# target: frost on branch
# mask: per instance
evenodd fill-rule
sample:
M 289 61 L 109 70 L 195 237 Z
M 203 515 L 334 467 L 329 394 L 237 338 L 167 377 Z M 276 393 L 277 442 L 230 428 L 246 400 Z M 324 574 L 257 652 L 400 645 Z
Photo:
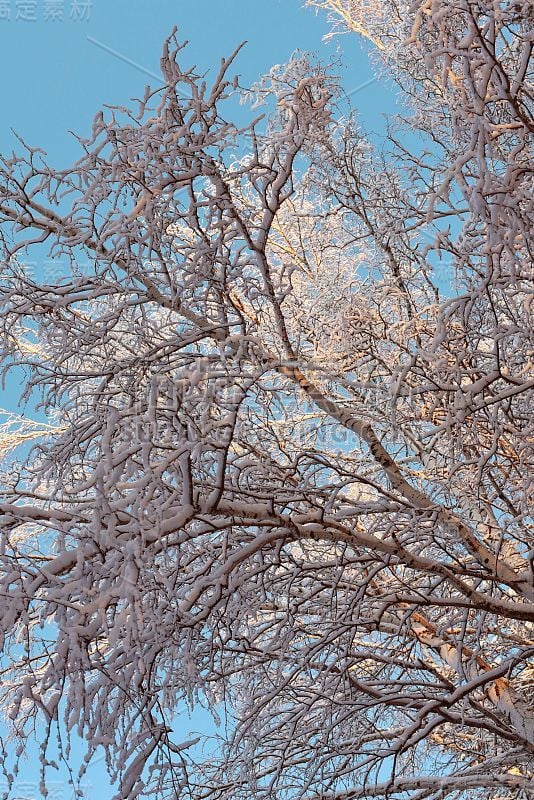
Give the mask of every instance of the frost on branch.
M 531 352 L 528 201 L 521 172 L 512 181 L 510 153 L 497 162 L 484 143 L 461 167 L 449 168 L 461 149 L 449 124 L 454 113 L 423 90 L 429 120 L 443 130 L 445 156 L 412 154 L 394 143 L 387 158 L 372 150 L 353 120 L 335 123 L 336 83 L 321 66 L 301 56 L 274 70 L 251 92 L 262 115 L 241 128 L 225 118 L 235 96 L 251 99 L 229 75 L 234 58 L 224 61 L 212 82 L 180 67 L 180 49 L 171 37 L 162 55 L 163 89 L 147 90 L 137 112 L 114 108 L 97 116 L 78 163 L 62 172 L 50 170 L 40 151 L 21 145 L 22 155 L 4 159 L 0 171 L 0 217 L 3 232 L 2 337 L 4 370 L 24 369 L 27 397 L 38 397 L 52 420 L 39 443 L 6 465 L 0 504 L 0 613 L 3 649 L 1 697 L 13 730 L 3 761 L 7 770 L 37 723 L 43 733 L 43 771 L 51 743 L 59 734 L 68 760 L 70 734 L 85 737 L 88 760 L 102 748 L 120 799 L 189 796 L 198 800 L 400 798 L 528 798 L 534 744 L 531 659 L 534 594 L 529 518 L 532 382 L 527 369 Z M 203 702 L 225 718 L 225 734 L 206 758 L 176 736 L 173 716 L 182 702 Z M 65 266 L 62 278 L 41 280 L 23 267 L 27 253 L 42 253 L 43 244 Z M 450 258 L 453 278 L 443 289 L 439 258 Z M 440 43 L 448 29 L 444 18 L 427 38 Z M 416 9 L 406 12 L 406 27 L 415 25 Z

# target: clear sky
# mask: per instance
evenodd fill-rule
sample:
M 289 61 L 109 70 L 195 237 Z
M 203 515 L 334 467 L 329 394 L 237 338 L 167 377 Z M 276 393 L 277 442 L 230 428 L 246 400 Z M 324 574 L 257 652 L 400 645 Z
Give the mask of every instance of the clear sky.
M 217 66 L 221 56 L 229 55 L 240 42 L 248 42 L 235 66 L 243 85 L 253 81 L 274 64 L 286 61 L 295 49 L 320 51 L 324 60 L 339 54 L 343 60 L 342 79 L 365 129 L 383 130 L 383 112 L 396 112 L 394 95 L 375 80 L 364 49 L 355 36 L 341 37 L 328 46 L 321 40 L 328 30 L 327 19 L 303 8 L 300 0 L 117 0 L 77 0 L 0 0 L 0 73 L 2 77 L 2 114 L 0 118 L 0 150 L 4 153 L 17 145 L 10 129 L 16 130 L 29 144 L 46 149 L 52 166 L 67 167 L 78 155 L 78 145 L 68 130 L 84 135 L 89 132 L 93 116 L 103 104 L 128 104 L 129 98 L 142 96 L 146 83 L 156 85 L 162 42 L 176 24 L 180 39 L 191 41 L 183 60 L 203 70 Z M 35 749 L 15 783 L 17 797 L 32 800 L 40 798 L 37 754 Z M 90 768 L 87 775 L 90 799 L 111 800 L 113 794 L 100 763 Z M 176 741 L 186 739 L 189 731 L 210 725 L 202 712 L 190 720 L 185 716 L 175 724 Z M 73 796 L 62 771 L 56 776 L 50 771 L 50 800 L 70 800 Z M 11 381 L 7 390 L 0 394 L 0 407 L 14 409 L 17 403 L 17 382 Z M 0 797 L 6 783 L 0 774 Z
M 53 161 L 64 166 L 77 153 L 76 144 L 67 132 L 87 133 L 94 114 L 103 103 L 124 104 L 132 97 L 140 97 L 147 82 L 156 83 L 162 42 L 176 23 L 180 38 L 191 42 L 183 59 L 204 69 L 217 65 L 221 56 L 227 55 L 242 41 L 248 42 L 236 65 L 244 83 L 254 80 L 274 64 L 286 61 L 295 49 L 320 50 L 326 58 L 342 47 L 347 66 L 342 73 L 346 90 L 353 91 L 374 77 L 367 57 L 356 36 L 337 37 L 328 47 L 321 39 L 328 30 L 326 18 L 302 7 L 301 0 L 129 0 L 77 0 L 0 0 L 0 68 L 2 76 L 2 114 L 0 122 L 0 145 L 3 150 L 12 142 L 10 127 L 48 151 Z M 382 111 L 393 109 L 392 96 L 376 82 L 354 92 L 353 102 L 361 111 L 362 124 L 379 127 Z

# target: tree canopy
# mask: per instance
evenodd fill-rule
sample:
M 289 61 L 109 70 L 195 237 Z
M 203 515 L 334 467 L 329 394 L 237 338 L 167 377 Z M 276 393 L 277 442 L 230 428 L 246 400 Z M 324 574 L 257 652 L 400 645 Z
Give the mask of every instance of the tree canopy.
M 87 742 L 87 760 L 102 749 L 121 799 L 190 797 L 194 800 L 523 799 L 531 796 L 534 741 L 533 670 L 534 583 L 531 514 L 533 445 L 532 400 L 532 5 L 505 0 L 310 0 L 309 5 L 328 10 L 337 29 L 357 31 L 369 40 L 377 68 L 397 82 L 405 105 L 382 144 L 370 143 L 328 65 L 300 53 L 245 90 L 233 76 L 236 51 L 210 79 L 184 69 L 175 32 L 163 46 L 161 87 L 148 88 L 137 109 L 116 108 L 97 114 L 78 161 L 64 171 L 50 168 L 43 152 L 24 144 L 0 161 L 2 361 L 5 373 L 25 374 L 25 398 L 41 401 L 45 422 L 8 419 L 0 441 L 4 451 L 0 511 L 1 701 L 13 733 L 0 752 L 7 776 L 35 730 L 41 731 L 43 787 L 49 767 L 47 752 L 57 737 L 68 760 L 68 738 L 76 733 Z M 206 753 L 174 737 L 173 717 L 181 702 L 207 704 L 223 723 Z M 50 280 L 25 268 L 28 254 L 45 251 L 65 266 L 64 273 Z M 231 122 L 236 97 L 249 103 L 249 123 Z

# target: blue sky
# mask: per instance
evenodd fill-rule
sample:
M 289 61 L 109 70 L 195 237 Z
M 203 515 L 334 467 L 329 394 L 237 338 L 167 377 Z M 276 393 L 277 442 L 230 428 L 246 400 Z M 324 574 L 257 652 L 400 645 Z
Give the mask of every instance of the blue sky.
M 294 49 L 320 50 L 326 58 L 342 46 L 347 66 L 342 72 L 346 90 L 352 91 L 374 77 L 366 55 L 356 36 L 337 37 L 328 47 L 321 39 L 329 29 L 325 17 L 302 8 L 300 0 L 161 0 L 157 2 L 146 0 L 94 0 L 82 19 L 75 19 L 72 0 L 0 0 L 0 69 L 4 79 L 2 88 L 4 113 L 0 122 L 0 144 L 3 150 L 13 142 L 9 128 L 14 128 L 30 142 L 46 148 L 53 162 L 64 165 L 77 154 L 77 145 L 67 131 L 88 132 L 93 115 L 105 103 L 126 103 L 130 97 L 140 97 L 147 82 L 156 83 L 149 73 L 157 75 L 162 43 L 175 23 L 179 29 L 179 38 L 191 41 L 183 59 L 204 69 L 217 65 L 221 56 L 227 55 L 242 41 L 248 41 L 236 66 L 244 83 L 252 81 L 274 64 L 286 61 Z M 362 123 L 378 128 L 383 110 L 394 110 L 393 96 L 376 82 L 353 94 L 354 104 L 361 109 Z M 33 19 L 16 19 L 23 7 L 33 7 Z M 63 19 L 52 20 L 49 15 L 52 2 L 62 11 Z M 11 19 L 2 19 L 2 8 L 10 10 Z M 73 4 L 83 7 L 82 0 Z
M 394 94 L 376 81 L 365 51 L 355 36 L 341 37 L 328 46 L 321 40 L 328 30 L 327 19 L 301 7 L 301 0 L 158 0 L 95 0 L 91 3 L 68 0 L 0 0 L 0 69 L 2 76 L 2 115 L 0 121 L 0 149 L 3 153 L 18 145 L 10 129 L 15 129 L 30 145 L 44 147 L 53 166 L 66 167 L 78 156 L 78 145 L 69 130 L 84 135 L 89 132 L 93 116 L 103 104 L 128 104 L 129 98 L 142 96 L 146 83 L 156 84 L 162 43 L 175 24 L 179 29 L 179 39 L 191 41 L 183 61 L 202 70 L 217 66 L 221 56 L 229 55 L 240 42 L 247 41 L 236 65 L 242 84 L 250 83 L 276 63 L 285 62 L 295 49 L 320 51 L 324 60 L 340 55 L 345 63 L 340 76 L 366 129 L 383 130 L 383 112 L 396 112 Z M 35 749 L 16 782 L 17 797 L 38 799 L 39 769 Z M 89 797 L 110 800 L 114 794 L 99 763 L 88 770 Z M 189 731 L 210 725 L 205 714 L 200 713 L 191 721 L 185 716 L 175 724 L 176 741 L 187 738 Z M 57 776 L 50 772 L 51 800 L 69 800 L 72 796 L 63 773 Z M 15 409 L 17 401 L 17 382 L 11 381 L 7 390 L 0 394 L 0 407 Z M 0 790 L 6 786 L 0 775 Z

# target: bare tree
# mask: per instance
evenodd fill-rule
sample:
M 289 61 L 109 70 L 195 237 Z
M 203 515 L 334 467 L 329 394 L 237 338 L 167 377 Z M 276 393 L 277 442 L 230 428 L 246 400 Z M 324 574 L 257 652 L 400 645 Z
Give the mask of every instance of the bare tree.
M 40 435 L 32 449 L 5 456 L 1 504 L 2 703 L 20 747 L 2 747 L 4 769 L 43 722 L 42 767 L 45 782 L 49 741 L 57 736 L 65 759 L 71 730 L 86 738 L 89 758 L 102 747 L 120 798 L 190 796 L 196 800 L 410 798 L 528 798 L 531 794 L 534 713 L 532 708 L 534 591 L 529 508 L 532 480 L 531 171 L 528 135 L 532 129 L 528 8 L 505 0 L 352 3 L 320 2 L 366 29 L 386 67 L 402 86 L 411 110 L 379 152 L 371 148 L 351 115 L 335 118 L 346 102 L 327 68 L 301 55 L 273 71 L 247 95 L 261 115 L 240 128 L 223 113 L 248 94 L 228 77 L 236 54 L 224 62 L 212 83 L 180 66 L 175 36 L 166 43 L 162 59 L 163 89 L 147 90 L 136 114 L 121 108 L 97 116 L 79 162 L 66 171 L 51 170 L 40 151 L 22 143 L 22 155 L 2 159 L 0 201 L 3 236 L 2 331 L 4 370 L 24 370 L 26 397 L 40 396 L 49 422 L 17 429 L 11 417 L 4 428 L 5 445 Z M 224 717 L 217 740 L 206 756 L 173 736 L 172 721 L 179 703 L 202 700 Z M 44 248 L 66 268 L 55 281 L 29 275 L 24 259 Z

